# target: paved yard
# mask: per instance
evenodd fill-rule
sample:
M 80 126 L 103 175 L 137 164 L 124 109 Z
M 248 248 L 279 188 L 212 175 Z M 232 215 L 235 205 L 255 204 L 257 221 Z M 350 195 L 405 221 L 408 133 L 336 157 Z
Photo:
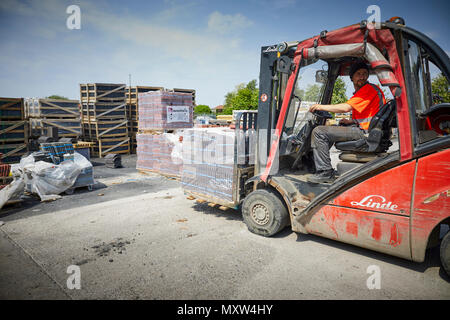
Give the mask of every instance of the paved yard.
M 450 283 L 439 262 L 439 248 L 429 249 L 425 263 L 419 264 L 311 235 L 296 234 L 288 229 L 271 238 L 260 237 L 249 232 L 242 221 L 240 212 L 232 210 L 223 211 L 187 200 L 178 182 L 155 174 L 140 174 L 135 169 L 135 156 L 124 156 L 124 169 L 110 169 L 105 167 L 101 159 L 95 159 L 94 173 L 97 183 L 93 191 L 81 189 L 54 202 L 44 203 L 31 199 L 19 206 L 7 207 L 0 211 L 0 220 L 6 223 L 0 227 L 0 299 L 450 299 Z M 370 265 L 379 266 L 381 273 L 381 288 L 369 290 L 366 283 L 370 275 L 367 270 Z M 75 284 L 75 273 L 69 266 L 78 266 L 80 271 L 80 289 L 68 289 Z

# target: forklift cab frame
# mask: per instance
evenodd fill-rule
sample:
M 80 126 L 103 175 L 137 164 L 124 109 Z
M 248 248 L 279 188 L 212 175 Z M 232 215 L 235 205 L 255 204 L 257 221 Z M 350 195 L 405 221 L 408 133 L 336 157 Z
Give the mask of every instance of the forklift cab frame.
M 258 138 L 254 176 L 245 183 L 251 186 L 242 203 L 243 219 L 250 231 L 265 236 L 271 236 L 290 224 L 294 232 L 314 234 L 419 262 L 424 260 L 426 248 L 438 243 L 440 227 L 450 225 L 450 165 L 450 137 L 448 129 L 450 110 L 448 102 L 433 105 L 430 78 L 429 60 L 450 80 L 450 63 L 447 54 L 433 41 L 419 32 L 405 26 L 402 20 L 382 23 L 380 30 L 366 21 L 330 32 L 322 31 L 319 35 L 306 40 L 263 47 L 261 53 L 259 100 L 257 124 Z M 367 61 L 383 86 L 389 87 L 396 102 L 396 125 L 398 129 L 399 150 L 384 155 L 344 174 L 331 184 L 319 185 L 308 183 L 305 178 L 308 172 L 284 168 L 287 157 L 280 151 L 286 141 L 283 132 L 289 131 L 293 119 L 298 115 L 292 109 L 295 104 L 294 88 L 301 68 L 320 59 L 328 61 L 328 73 L 320 103 L 330 104 L 335 80 L 340 75 L 347 75 L 349 66 L 357 57 Z M 445 248 L 443 265 L 448 273 L 450 263 L 450 248 Z

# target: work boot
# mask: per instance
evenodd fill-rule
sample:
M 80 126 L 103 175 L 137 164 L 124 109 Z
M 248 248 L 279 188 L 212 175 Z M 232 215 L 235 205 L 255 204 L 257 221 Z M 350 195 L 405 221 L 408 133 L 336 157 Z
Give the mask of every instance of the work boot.
M 308 177 L 308 182 L 317 183 L 332 183 L 335 179 L 335 173 L 334 169 L 329 169 L 331 170 L 325 170 L 319 171 L 315 174 Z

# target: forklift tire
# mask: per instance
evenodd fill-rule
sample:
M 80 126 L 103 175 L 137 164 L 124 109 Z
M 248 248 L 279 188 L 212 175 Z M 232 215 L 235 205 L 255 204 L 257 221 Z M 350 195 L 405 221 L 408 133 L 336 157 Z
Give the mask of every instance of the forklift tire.
M 450 231 L 448 231 L 441 241 L 440 252 L 440 259 L 446 273 L 450 276 Z
M 288 211 L 280 196 L 273 191 L 266 189 L 259 189 L 250 193 L 244 200 L 242 207 L 242 211 L 243 219 L 249 230 L 253 233 L 268 237 L 274 235 L 290 224 Z

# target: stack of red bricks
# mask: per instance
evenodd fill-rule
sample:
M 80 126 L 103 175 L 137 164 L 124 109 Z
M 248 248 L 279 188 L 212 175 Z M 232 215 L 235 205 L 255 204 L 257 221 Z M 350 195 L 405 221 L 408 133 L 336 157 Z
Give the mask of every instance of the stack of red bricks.
M 137 170 L 150 171 L 178 178 L 181 178 L 182 166 L 181 154 L 182 128 L 193 128 L 193 113 L 194 103 L 192 93 L 174 92 L 161 90 L 142 93 L 138 93 L 138 126 L 139 130 L 136 136 L 137 144 Z
M 181 141 L 182 139 L 180 135 L 175 133 L 164 133 L 160 134 L 137 134 L 137 168 L 138 170 L 155 172 L 174 177 L 180 177 L 182 170 L 181 147 Z
M 189 128 L 193 128 L 193 103 L 192 94 L 186 93 L 163 91 L 153 91 L 153 92 L 138 93 L 139 99 L 138 111 L 139 115 L 139 131 L 164 129 L 168 130 L 172 129 Z

